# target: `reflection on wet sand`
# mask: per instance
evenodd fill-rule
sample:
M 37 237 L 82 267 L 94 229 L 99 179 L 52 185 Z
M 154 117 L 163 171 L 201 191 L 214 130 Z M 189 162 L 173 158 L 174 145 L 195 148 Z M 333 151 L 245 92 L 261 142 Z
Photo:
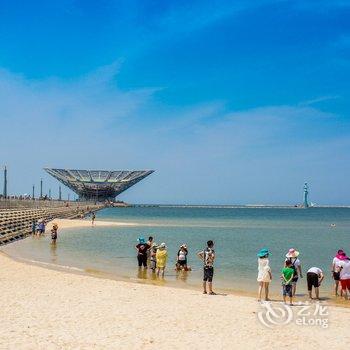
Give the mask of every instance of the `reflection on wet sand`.
M 137 279 L 146 280 L 152 283 L 153 284 L 159 285 L 163 285 L 167 282 L 166 281 L 164 277 L 159 277 L 155 272 L 150 269 L 144 268 L 139 268 L 137 272 Z
M 142 279 L 147 279 L 147 269 L 145 268 L 140 268 L 138 269 L 137 278 Z
M 50 245 L 51 262 L 54 263 L 58 262 L 57 261 L 57 256 L 58 258 L 57 251 L 57 243 L 53 243 L 53 241 Z
M 187 282 L 188 277 L 189 275 L 188 271 L 182 270 L 178 271 L 176 271 L 176 280 L 182 281 L 183 282 Z

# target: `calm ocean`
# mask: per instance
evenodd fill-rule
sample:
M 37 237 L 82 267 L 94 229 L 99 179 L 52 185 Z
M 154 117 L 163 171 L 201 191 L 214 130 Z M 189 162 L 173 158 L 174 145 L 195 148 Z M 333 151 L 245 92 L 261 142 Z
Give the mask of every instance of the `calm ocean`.
M 280 289 L 279 272 L 282 267 L 285 255 L 289 248 L 293 247 L 300 251 L 300 258 L 304 272 L 311 266 L 317 266 L 324 270 L 326 277 L 323 290 L 329 294 L 332 283 L 330 272 L 332 258 L 337 250 L 341 248 L 350 253 L 350 208 L 315 208 L 305 209 L 283 208 L 220 208 L 166 207 L 133 207 L 131 208 L 108 208 L 97 213 L 97 220 L 130 222 L 141 225 L 132 227 L 99 227 L 67 229 L 60 233 L 56 247 L 51 246 L 49 237 L 34 239 L 30 237 L 19 242 L 5 246 L 3 250 L 11 255 L 27 259 L 77 268 L 98 274 L 106 274 L 111 277 L 135 280 L 146 279 L 151 283 L 159 283 L 150 273 L 140 273 L 137 268 L 136 253 L 134 247 L 139 236 L 147 237 L 153 235 L 157 243 L 165 242 L 168 246 L 169 258 L 165 281 L 160 283 L 189 287 L 201 286 L 202 262 L 196 256 L 196 252 L 204 248 L 207 240 L 214 239 L 217 258 L 215 265 L 215 284 L 219 289 L 237 291 L 256 291 L 257 262 L 256 253 L 263 247 L 269 248 L 271 252 L 270 262 L 274 278 L 271 287 L 276 291 Z M 186 274 L 182 273 L 178 274 L 173 269 L 178 248 L 183 243 L 187 243 L 189 250 L 189 263 L 192 267 L 193 271 Z M 299 292 L 306 292 L 305 279 L 299 283 Z M 337 227 L 330 227 L 334 223 Z

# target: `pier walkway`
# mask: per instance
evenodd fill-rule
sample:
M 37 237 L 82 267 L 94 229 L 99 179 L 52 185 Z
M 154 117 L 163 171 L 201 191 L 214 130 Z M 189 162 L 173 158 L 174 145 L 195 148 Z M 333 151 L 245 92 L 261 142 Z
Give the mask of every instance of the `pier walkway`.
M 103 204 L 78 205 L 75 202 L 73 205 L 62 202 L 60 207 L 57 203 L 53 206 L 34 208 L 0 209 L 0 245 L 6 244 L 19 239 L 23 238 L 32 233 L 32 225 L 34 220 L 44 219 L 47 222 L 57 218 L 62 218 L 69 219 L 81 217 L 87 215 L 89 212 L 98 210 L 104 208 Z

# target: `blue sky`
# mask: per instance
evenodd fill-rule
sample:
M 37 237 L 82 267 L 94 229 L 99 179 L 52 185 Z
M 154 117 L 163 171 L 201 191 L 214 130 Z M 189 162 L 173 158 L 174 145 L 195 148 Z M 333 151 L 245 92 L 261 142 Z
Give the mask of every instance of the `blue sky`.
M 120 199 L 136 203 L 249 204 L 253 203 L 292 204 L 301 202 L 303 182 L 309 181 L 311 189 L 311 200 L 319 204 L 350 204 L 350 114 L 350 3 L 346 1 L 172 1 L 63 1 L 0 2 L 0 128 L 0 165 L 8 164 L 9 172 L 9 193 L 30 193 L 32 184 L 44 177 L 45 189 L 57 196 L 58 184 L 41 170 L 44 166 L 61 167 L 115 169 L 155 169 L 156 173 L 123 194 Z

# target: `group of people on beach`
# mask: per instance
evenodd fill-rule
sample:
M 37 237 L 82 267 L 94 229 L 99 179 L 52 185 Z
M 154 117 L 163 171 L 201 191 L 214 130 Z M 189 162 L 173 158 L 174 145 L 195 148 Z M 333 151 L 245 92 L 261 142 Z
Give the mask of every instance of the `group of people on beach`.
M 43 219 L 41 219 L 37 221 L 35 220 L 32 221 L 32 234 L 37 236 L 41 236 L 45 234 L 46 228 L 46 221 Z M 56 243 L 58 236 L 58 225 L 57 223 L 53 223 L 51 230 L 51 235 L 52 243 Z
M 45 220 L 41 219 L 37 220 L 33 220 L 32 223 L 32 234 L 35 235 L 39 236 L 44 234 L 46 229 L 46 224 Z
M 168 258 L 168 253 L 166 244 L 162 242 L 159 246 L 154 242 L 154 238 L 150 236 L 147 241 L 142 237 L 138 238 L 135 248 L 137 252 L 137 259 L 139 268 L 150 268 L 152 272 L 157 274 L 158 278 L 160 275 L 164 277 L 166 267 Z M 196 254 L 203 262 L 203 293 L 213 295 L 215 294 L 212 289 L 212 283 L 214 272 L 214 268 L 213 266 L 215 258 L 214 246 L 214 242 L 210 240 L 207 243 L 207 247 Z M 176 271 L 191 271 L 191 267 L 187 264 L 188 249 L 186 244 L 181 244 L 177 253 L 175 268 Z
M 139 268 L 150 268 L 154 273 L 157 272 L 158 277 L 160 274 L 164 277 L 165 270 L 168 258 L 168 253 L 167 248 L 165 242 L 158 245 L 154 242 L 154 239 L 151 235 L 146 243 L 145 239 L 142 237 L 138 238 L 138 244 L 134 247 L 137 251 L 137 256 L 138 264 Z M 186 244 L 182 244 L 179 249 L 177 256 L 176 266 L 176 270 L 181 271 L 179 270 L 188 271 L 191 269 L 187 264 L 187 260 L 188 250 Z
M 285 304 L 288 296 L 289 298 L 290 305 L 293 305 L 293 299 L 296 293 L 296 289 L 299 278 L 303 278 L 301 263 L 299 259 L 299 253 L 296 249 L 292 248 L 286 254 L 280 276 L 282 287 L 282 293 Z M 339 283 L 341 287 L 340 296 L 348 299 L 350 291 L 350 259 L 342 249 L 339 249 L 332 262 L 331 272 L 335 283 L 334 288 L 335 295 L 339 296 Z M 269 259 L 270 253 L 268 249 L 264 248 L 258 252 L 258 275 L 257 280 L 259 284 L 258 293 L 258 300 L 261 302 L 263 290 L 265 295 L 265 300 L 269 301 L 269 285 L 272 279 L 271 266 L 270 268 Z M 306 275 L 308 292 L 310 300 L 313 299 L 312 294 L 312 290 L 314 287 L 315 295 L 315 299 L 319 301 L 319 288 L 325 277 L 324 272 L 318 267 L 309 267 Z

